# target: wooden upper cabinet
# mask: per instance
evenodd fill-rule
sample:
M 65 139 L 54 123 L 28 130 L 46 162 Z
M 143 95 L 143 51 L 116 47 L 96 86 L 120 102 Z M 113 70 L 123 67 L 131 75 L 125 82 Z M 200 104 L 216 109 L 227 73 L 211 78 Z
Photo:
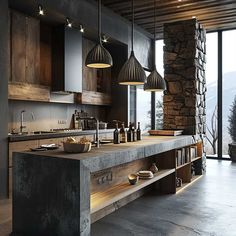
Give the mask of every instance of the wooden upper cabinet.
M 11 11 L 11 76 L 10 80 L 13 82 L 18 82 L 34 84 L 39 84 L 40 80 L 40 23 L 37 19 L 30 17 L 24 15 L 15 11 Z
M 63 24 L 62 26 L 54 27 L 52 37 L 52 91 L 59 92 L 69 92 L 82 93 L 82 34 L 78 29 L 65 27 Z

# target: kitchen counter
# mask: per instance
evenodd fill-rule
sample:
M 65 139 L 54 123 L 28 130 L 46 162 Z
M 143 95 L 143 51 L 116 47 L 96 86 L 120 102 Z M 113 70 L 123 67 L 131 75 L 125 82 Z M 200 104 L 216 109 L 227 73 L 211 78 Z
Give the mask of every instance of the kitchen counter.
M 13 162 L 14 169 L 13 173 L 14 177 L 13 198 L 13 233 L 17 232 L 23 235 L 32 235 L 36 236 L 43 235 L 56 235 L 60 236 L 79 235 L 90 235 L 91 216 L 90 215 L 90 182 L 91 172 L 95 172 L 144 158 L 148 158 L 154 155 L 196 143 L 194 136 L 186 135 L 174 137 L 166 136 L 147 136 L 141 141 L 116 145 L 112 144 L 103 145 L 99 148 L 94 147 L 89 153 L 71 154 L 64 153 L 61 149 L 52 151 L 38 152 L 28 152 L 14 153 Z M 173 178 L 175 182 L 174 168 L 168 171 L 173 174 Z
M 73 136 L 82 136 L 91 135 L 95 135 L 96 131 L 97 130 L 93 130 L 75 131 L 72 130 L 68 131 L 57 131 L 50 133 L 32 134 L 13 135 L 8 135 L 8 141 L 11 142 L 16 142 L 32 140 L 44 139 L 59 138 Z M 99 132 L 100 134 L 113 133 L 114 129 L 100 129 Z

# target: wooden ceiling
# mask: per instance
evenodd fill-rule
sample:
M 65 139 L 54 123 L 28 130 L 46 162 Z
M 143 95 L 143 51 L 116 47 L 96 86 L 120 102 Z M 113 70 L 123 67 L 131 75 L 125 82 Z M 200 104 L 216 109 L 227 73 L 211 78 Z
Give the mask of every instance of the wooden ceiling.
M 227 29 L 236 28 L 236 0 L 156 0 L 156 26 L 157 38 L 162 38 L 163 32 L 163 24 L 176 21 L 190 19 L 194 17 L 202 24 L 207 31 L 213 31 L 221 29 Z M 154 33 L 154 0 L 134 0 L 135 14 L 135 23 L 144 29 L 152 34 Z M 131 5 L 131 0 L 123 1 L 125 0 L 102 0 L 103 5 L 109 8 L 120 15 L 131 21 L 132 16 Z

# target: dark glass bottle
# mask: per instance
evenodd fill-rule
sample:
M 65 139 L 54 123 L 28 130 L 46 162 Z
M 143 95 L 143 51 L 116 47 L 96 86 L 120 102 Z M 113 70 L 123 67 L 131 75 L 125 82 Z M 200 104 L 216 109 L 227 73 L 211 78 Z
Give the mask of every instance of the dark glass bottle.
M 133 142 L 133 136 L 132 125 L 130 121 L 129 126 L 129 128 L 127 132 L 127 141 L 129 142 Z
M 123 121 L 120 131 L 120 143 L 126 143 L 127 141 L 127 133 L 124 126 L 124 122 Z
M 113 139 L 113 143 L 116 144 L 120 144 L 120 133 L 118 129 L 118 123 L 116 123 L 116 127 L 113 134 L 114 134 Z
M 137 142 L 137 132 L 134 126 L 134 123 L 132 127 L 132 133 L 134 143 L 136 140 Z
M 138 122 L 137 135 L 137 140 L 141 140 L 142 138 L 140 126 L 140 122 Z

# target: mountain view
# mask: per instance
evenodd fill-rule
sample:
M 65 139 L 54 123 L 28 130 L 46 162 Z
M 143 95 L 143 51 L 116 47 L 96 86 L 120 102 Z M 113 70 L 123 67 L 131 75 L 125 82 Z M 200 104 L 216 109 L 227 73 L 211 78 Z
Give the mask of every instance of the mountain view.
M 229 72 L 224 74 L 223 77 L 223 109 L 222 113 L 223 121 L 223 154 L 227 155 L 228 149 L 228 145 L 231 141 L 230 137 L 228 133 L 228 118 L 231 106 L 234 98 L 236 94 L 236 71 L 232 71 L 234 72 Z M 206 98 L 207 114 L 207 124 L 210 129 L 211 125 L 211 120 L 215 107 L 217 103 L 217 82 L 214 82 L 207 84 L 207 94 Z M 211 146 L 208 144 L 207 148 L 208 154 L 213 154 Z M 209 132 L 207 132 L 208 137 L 210 137 Z

